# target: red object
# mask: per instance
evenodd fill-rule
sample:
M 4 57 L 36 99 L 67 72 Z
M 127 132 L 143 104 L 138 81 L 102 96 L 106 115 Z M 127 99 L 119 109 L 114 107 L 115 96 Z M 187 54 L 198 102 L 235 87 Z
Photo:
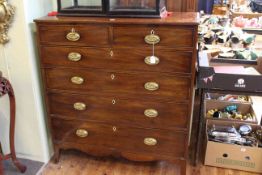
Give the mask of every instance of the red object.
M 56 11 L 51 11 L 53 12 L 49 12 L 48 15 L 49 16 L 57 16 L 58 12 Z
M 173 12 L 170 12 L 166 11 L 161 14 L 161 18 L 166 18 L 173 15 Z

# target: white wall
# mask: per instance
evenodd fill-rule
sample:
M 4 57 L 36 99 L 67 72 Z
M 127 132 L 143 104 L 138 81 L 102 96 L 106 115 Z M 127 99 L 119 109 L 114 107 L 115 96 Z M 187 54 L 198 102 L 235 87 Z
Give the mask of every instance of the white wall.
M 16 127 L 15 140 L 16 150 L 19 158 L 20 157 L 46 162 L 49 160 L 51 147 L 49 138 L 47 134 L 46 124 L 40 90 L 40 83 L 37 59 L 35 48 L 36 48 L 34 41 L 32 30 L 34 30 L 33 19 L 46 15 L 50 11 L 52 10 L 52 0 L 10 0 L 8 2 L 16 7 L 16 12 L 14 22 L 13 22 L 9 32 L 10 42 L 4 46 L 0 46 L 0 69 L 5 77 L 7 77 L 11 82 L 15 92 L 17 104 Z M 0 99 L 0 139 L 5 153 L 9 152 L 8 130 L 9 122 L 9 109 L 7 96 Z

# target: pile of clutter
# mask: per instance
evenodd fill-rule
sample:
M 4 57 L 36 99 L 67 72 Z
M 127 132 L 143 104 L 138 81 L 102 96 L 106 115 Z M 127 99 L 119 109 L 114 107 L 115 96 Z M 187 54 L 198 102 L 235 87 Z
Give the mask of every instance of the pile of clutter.
M 242 120 L 247 121 L 254 121 L 255 119 L 255 115 L 254 117 L 251 113 L 243 114 L 242 115 L 241 111 L 238 111 L 238 106 L 236 105 L 230 105 L 221 110 L 215 109 L 208 110 L 206 115 L 208 119 L 209 118 L 213 118 L 228 119 Z
M 256 20 L 252 20 L 244 24 L 241 24 L 244 18 L 236 18 L 232 24 L 229 18 L 224 16 L 207 15 L 203 15 L 200 22 L 198 34 L 199 34 L 199 42 L 200 50 L 209 50 L 213 54 L 212 56 L 217 58 L 228 59 L 248 60 L 255 61 L 260 57 L 262 57 L 262 50 L 253 47 L 256 38 L 256 34 L 250 34 L 243 31 L 242 28 L 236 27 L 242 25 L 243 25 L 262 26 L 262 17 Z
M 233 2 L 231 4 L 231 9 L 236 12 L 254 13 L 262 13 L 262 1 L 260 0 L 233 0 Z
M 228 126 L 214 125 L 210 128 L 208 130 L 208 137 L 209 141 L 211 141 L 223 143 L 234 144 L 247 146 L 256 147 L 262 147 L 261 140 L 262 142 L 262 132 L 261 128 L 253 131 L 252 127 L 250 125 L 244 124 L 245 125 L 241 125 L 237 130 L 234 126 Z

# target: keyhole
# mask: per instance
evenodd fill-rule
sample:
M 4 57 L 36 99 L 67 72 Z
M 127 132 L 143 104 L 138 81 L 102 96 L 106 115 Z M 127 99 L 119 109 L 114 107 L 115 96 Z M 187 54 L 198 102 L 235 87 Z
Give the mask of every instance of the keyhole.
M 110 56 L 113 57 L 114 55 L 113 51 L 111 49 L 110 54 Z
M 115 75 L 113 74 L 111 74 L 111 79 L 114 80 L 115 79 Z
M 151 30 L 151 34 L 153 35 L 155 33 L 154 30 Z
M 117 129 L 114 125 L 113 127 L 113 132 L 116 132 L 117 130 Z
M 114 98 L 112 101 L 113 106 L 115 103 L 116 105 L 116 100 Z

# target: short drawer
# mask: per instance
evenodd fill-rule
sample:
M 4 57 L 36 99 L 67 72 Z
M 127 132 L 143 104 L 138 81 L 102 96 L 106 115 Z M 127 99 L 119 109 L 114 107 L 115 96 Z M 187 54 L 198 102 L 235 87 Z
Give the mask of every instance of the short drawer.
M 155 26 L 150 27 L 146 26 L 115 26 L 113 30 L 113 38 L 114 44 L 118 45 L 127 46 L 150 46 L 151 44 L 146 43 L 145 38 L 147 36 L 151 34 L 153 34 L 159 38 L 147 38 L 152 41 L 153 40 L 157 39 L 158 40 L 155 46 L 179 47 L 193 47 L 194 43 L 194 29 L 189 27 L 169 26 Z
M 189 117 L 190 105 L 187 103 L 178 103 L 174 101 L 168 100 L 157 100 L 133 99 L 131 98 L 127 99 L 121 98 L 117 96 L 109 96 L 105 97 L 97 96 L 85 95 L 81 95 L 62 93 L 48 93 L 49 101 L 50 114 L 53 116 L 60 116 L 64 118 L 72 119 L 87 120 L 111 122 L 116 122 L 130 125 L 131 126 L 139 126 L 145 128 L 152 128 L 165 129 L 169 128 L 186 129 Z
M 95 145 L 108 147 L 112 148 L 116 148 L 120 152 L 124 151 L 122 152 L 145 153 L 149 156 L 160 156 L 164 155 L 184 158 L 185 156 L 187 134 L 183 132 L 177 132 L 165 130 L 154 130 L 142 129 L 131 127 L 117 125 L 111 124 L 104 124 L 92 122 L 82 122 L 76 121 L 64 120 L 53 118 L 51 124 L 52 122 L 53 135 L 54 143 L 64 143 L 69 142 L 77 145 L 82 144 L 84 148 L 86 144 L 87 145 Z
M 109 31 L 108 26 L 104 25 L 40 25 L 38 29 L 39 35 L 39 39 L 41 44 L 46 44 L 67 45 L 76 45 L 91 46 L 104 45 L 108 45 L 109 41 L 108 37 L 109 33 Z
M 55 69 L 45 69 L 46 79 L 47 88 L 52 89 L 56 89 L 73 91 L 77 93 L 94 93 L 98 94 L 102 93 L 113 94 L 117 94 L 127 96 L 133 96 L 141 98 L 145 97 L 150 98 L 170 98 L 174 99 L 177 101 L 185 100 L 189 100 L 190 94 L 191 77 L 184 77 L 172 75 L 161 73 L 151 73 L 143 72 L 135 73 L 109 72 L 93 69 L 69 69 L 57 68 Z
M 92 48 L 88 47 L 84 48 L 72 47 L 63 47 L 45 46 L 41 46 L 41 53 L 42 63 L 45 65 L 54 65 L 63 66 L 78 67 L 101 68 L 105 69 L 122 70 L 124 67 L 126 70 L 145 71 L 163 72 L 186 73 L 191 73 L 192 57 L 192 52 L 181 51 L 174 49 L 156 49 L 155 52 L 156 59 L 150 60 L 150 56 L 153 54 L 151 49 L 144 49 L 124 47 L 104 48 Z

